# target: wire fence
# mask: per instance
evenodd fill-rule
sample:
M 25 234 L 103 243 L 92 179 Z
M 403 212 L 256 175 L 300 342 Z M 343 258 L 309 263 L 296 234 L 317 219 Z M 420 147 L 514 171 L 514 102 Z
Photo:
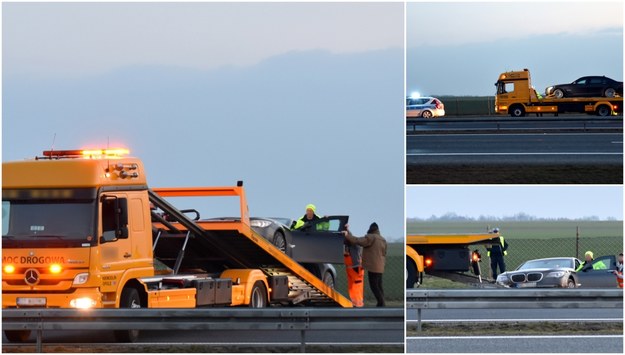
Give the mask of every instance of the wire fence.
M 585 251 L 592 251 L 595 258 L 607 255 L 617 255 L 623 251 L 623 239 L 620 237 L 579 237 L 573 236 L 568 238 L 528 239 L 513 239 L 508 241 L 509 245 L 508 254 L 505 258 L 506 268 L 508 271 L 516 269 L 520 264 L 528 260 L 535 259 L 553 257 L 575 256 L 583 261 Z M 482 254 L 481 271 L 481 276 L 491 278 L 490 260 L 486 255 L 486 251 L 484 246 L 472 247 L 472 251 L 476 249 Z
M 387 253 L 385 269 L 383 276 L 383 285 L 385 297 L 385 301 L 390 304 L 387 306 L 396 306 L 399 301 L 403 306 L 405 283 L 404 272 L 405 268 L 404 263 L 404 243 L 389 243 L 387 249 Z M 336 264 L 335 267 L 337 271 L 337 278 L 335 288 L 344 295 L 349 298 L 349 294 L 347 288 L 347 278 L 344 265 L 340 265 Z M 367 272 L 365 270 L 365 298 L 365 306 L 375 306 L 376 300 L 369 287 Z
M 478 115 L 495 115 L 494 108 L 495 103 L 494 100 L 494 96 L 439 96 L 438 98 L 442 101 L 445 107 L 445 112 L 446 116 Z

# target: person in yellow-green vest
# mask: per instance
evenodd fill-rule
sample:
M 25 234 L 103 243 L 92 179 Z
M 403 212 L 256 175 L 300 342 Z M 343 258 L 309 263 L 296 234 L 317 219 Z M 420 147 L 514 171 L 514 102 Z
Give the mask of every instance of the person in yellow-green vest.
M 592 251 L 586 251 L 585 255 L 585 259 L 576 270 L 576 272 L 582 271 L 593 270 L 607 270 L 607 267 L 603 261 L 599 260 L 593 264 L 594 259 L 594 255 Z
M 498 240 L 498 242 L 487 246 L 487 256 L 490 257 L 491 265 L 492 277 L 496 280 L 498 275 L 497 268 L 499 268 L 499 273 L 504 273 L 506 270 L 505 262 L 504 258 L 507 254 L 508 244 L 503 236 L 499 235 Z M 499 228 L 495 228 L 492 232 L 496 234 L 499 234 Z
M 301 229 L 306 226 L 311 224 L 314 221 L 321 219 L 316 213 L 316 206 L 312 204 L 308 204 L 306 207 L 306 212 L 302 217 L 292 223 L 291 229 L 296 230 Z M 316 225 L 316 230 L 329 230 L 329 222 L 321 222 Z

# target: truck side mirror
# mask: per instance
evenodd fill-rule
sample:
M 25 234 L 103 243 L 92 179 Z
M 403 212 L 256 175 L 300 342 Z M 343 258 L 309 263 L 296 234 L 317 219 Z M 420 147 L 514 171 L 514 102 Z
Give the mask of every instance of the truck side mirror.
M 101 197 L 102 209 L 102 230 L 103 232 L 101 240 L 103 242 L 111 242 L 120 239 L 128 238 L 128 206 L 126 198 L 119 198 L 116 196 L 110 196 L 104 195 Z

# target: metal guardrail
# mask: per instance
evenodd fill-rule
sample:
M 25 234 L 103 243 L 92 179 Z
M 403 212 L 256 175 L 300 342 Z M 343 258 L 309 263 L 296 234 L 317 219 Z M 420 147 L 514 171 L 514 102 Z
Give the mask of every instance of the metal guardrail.
M 43 332 L 47 330 L 169 330 L 256 330 L 279 331 L 300 331 L 300 350 L 304 353 L 306 346 L 306 331 L 323 330 L 327 331 L 338 330 L 396 330 L 404 332 L 404 308 L 347 309 L 325 308 L 269 308 L 263 309 L 211 308 L 209 309 L 91 309 L 87 310 L 69 309 L 2 309 L 2 329 L 7 330 L 27 330 L 36 331 L 36 351 L 41 353 Z
M 420 118 L 412 118 L 406 120 L 406 129 L 410 128 L 413 132 L 417 131 L 417 127 L 434 126 L 440 126 L 441 128 L 432 129 L 431 131 L 453 131 L 502 130 L 557 130 L 566 129 L 570 130 L 575 129 L 584 131 L 598 129 L 615 129 L 619 127 L 608 127 L 602 126 L 596 127 L 597 124 L 606 123 L 621 123 L 622 129 L 623 116 L 613 117 L 599 117 L 590 119 L 587 117 L 568 117 L 564 118 L 552 117 L 530 118 L 508 118 L 499 116 L 499 117 L 484 117 L 453 119 L 447 119 L 427 120 Z M 551 126 L 520 128 L 514 126 L 507 128 L 506 125 L 513 125 L 520 123 L 556 124 L 569 123 L 574 123 L 578 125 L 577 127 Z M 463 125 L 470 125 L 476 123 L 489 124 L 491 125 L 479 127 L 457 127 Z M 454 125 L 454 128 L 447 127 L 443 127 L 447 124 Z
M 516 309 L 583 308 L 623 308 L 623 289 L 499 289 L 485 290 L 481 289 L 475 290 L 425 290 L 416 289 L 407 291 L 407 308 L 417 309 L 417 330 L 421 330 L 422 320 L 421 309 Z

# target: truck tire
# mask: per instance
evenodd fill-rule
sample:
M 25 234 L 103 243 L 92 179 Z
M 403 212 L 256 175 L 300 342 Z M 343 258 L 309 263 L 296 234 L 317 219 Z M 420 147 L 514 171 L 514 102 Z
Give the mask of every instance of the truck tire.
M 263 308 L 267 307 L 267 294 L 265 286 L 262 281 L 256 281 L 251 291 L 249 307 L 252 308 Z
M 280 231 L 279 230 L 275 232 L 272 243 L 274 244 L 274 246 L 284 253 L 286 253 L 286 240 L 284 234 Z
M 31 332 L 30 330 L 6 330 L 5 329 L 4 334 L 9 341 L 18 343 L 16 342 L 22 343 L 20 342 L 25 342 L 29 339 Z
M 555 89 L 553 94 L 554 94 L 555 97 L 559 99 L 564 97 L 564 91 L 561 89 Z
M 524 117 L 525 115 L 525 111 L 522 105 L 513 105 L 509 110 L 511 116 L 514 117 Z
M 432 112 L 428 110 L 424 110 L 421 115 L 422 118 L 427 119 L 432 118 L 433 116 Z
M 611 107 L 610 107 L 607 105 L 600 105 L 596 110 L 596 114 L 601 117 L 606 117 L 611 115 L 612 111 Z
M 120 308 L 141 308 L 141 302 L 139 293 L 137 289 L 132 287 L 125 287 L 122 291 L 120 302 Z M 117 330 L 113 332 L 117 342 L 122 342 L 129 343 L 136 342 L 139 336 L 139 330 Z
M 604 95 L 605 97 L 609 97 L 611 98 L 616 96 L 616 90 L 613 88 L 608 88 L 604 91 Z
M 409 289 L 414 288 L 414 286 L 417 281 L 417 269 L 415 263 L 411 260 L 407 260 L 406 263 L 407 275 L 406 284 L 406 288 Z

